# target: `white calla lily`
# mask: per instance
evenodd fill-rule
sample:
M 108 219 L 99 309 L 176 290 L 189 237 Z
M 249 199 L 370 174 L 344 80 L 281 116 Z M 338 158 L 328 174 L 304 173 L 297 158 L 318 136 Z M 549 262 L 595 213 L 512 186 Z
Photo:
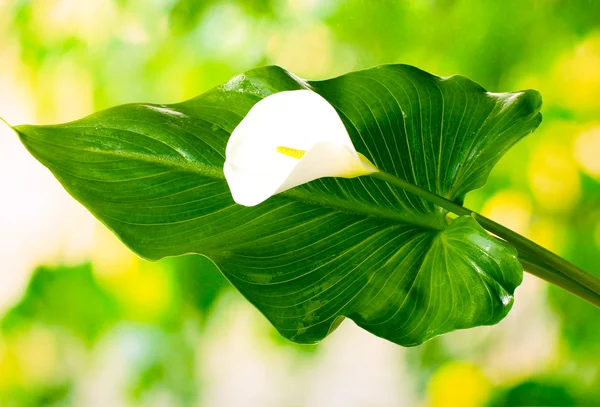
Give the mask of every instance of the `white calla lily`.
M 322 177 L 338 177 L 351 178 L 379 171 L 367 158 L 357 152 L 342 121 L 333 106 L 317 93 L 309 90 L 297 90 L 280 92 L 266 97 L 253 106 L 246 116 L 233 131 L 227 145 L 224 173 L 234 199 L 236 203 L 247 206 L 257 205 L 275 194 Z

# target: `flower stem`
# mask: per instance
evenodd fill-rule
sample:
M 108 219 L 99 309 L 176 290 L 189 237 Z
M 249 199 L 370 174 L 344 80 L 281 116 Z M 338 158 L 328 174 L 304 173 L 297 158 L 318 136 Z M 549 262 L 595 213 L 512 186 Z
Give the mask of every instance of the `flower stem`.
M 548 269 L 543 266 L 537 264 L 536 259 L 529 258 L 526 254 L 520 253 L 519 258 L 520 261 L 524 267 L 525 271 L 559 287 L 581 298 L 598 307 L 600 307 L 600 297 L 597 292 L 591 290 L 566 277 L 561 273 L 554 269 Z
M 386 172 L 380 171 L 370 175 L 373 177 L 397 186 L 416 195 L 457 215 L 464 216 L 472 216 L 484 228 L 507 242 L 517 249 L 521 263 L 527 271 L 578 296 L 595 305 L 600 307 L 600 280 L 564 259 L 534 242 L 494 221 L 448 199 L 424 189 L 412 183 Z

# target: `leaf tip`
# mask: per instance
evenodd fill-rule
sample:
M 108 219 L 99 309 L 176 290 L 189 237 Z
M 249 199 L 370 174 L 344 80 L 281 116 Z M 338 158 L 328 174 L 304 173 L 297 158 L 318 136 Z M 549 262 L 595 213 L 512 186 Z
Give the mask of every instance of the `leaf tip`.
M 8 123 L 8 121 L 7 121 L 2 117 L 0 115 L 0 121 L 4 123 L 9 127 L 12 129 L 13 129 L 13 126 Z
M 532 89 L 529 89 L 522 91 L 521 102 L 525 108 L 533 113 L 531 114 L 539 113 L 543 102 L 542 96 L 540 92 L 536 90 Z

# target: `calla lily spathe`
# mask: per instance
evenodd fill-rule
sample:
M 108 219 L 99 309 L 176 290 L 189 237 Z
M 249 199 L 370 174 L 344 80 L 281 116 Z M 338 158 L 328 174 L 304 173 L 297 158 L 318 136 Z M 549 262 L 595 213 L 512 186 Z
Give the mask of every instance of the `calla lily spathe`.
M 236 203 L 247 206 L 257 205 L 275 194 L 322 177 L 341 177 L 350 178 L 362 175 L 366 175 L 379 171 L 372 163 L 356 150 L 342 121 L 333 106 L 317 93 L 309 90 L 297 90 L 280 92 L 269 96 L 256 103 L 232 133 L 227 145 L 224 173 L 234 199 Z

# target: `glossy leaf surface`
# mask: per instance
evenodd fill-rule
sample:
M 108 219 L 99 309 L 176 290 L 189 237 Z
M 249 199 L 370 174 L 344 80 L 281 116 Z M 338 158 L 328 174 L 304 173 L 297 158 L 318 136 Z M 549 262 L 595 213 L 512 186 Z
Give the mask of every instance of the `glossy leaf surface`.
M 439 78 L 407 65 L 388 65 L 349 74 L 326 81 L 306 82 L 277 67 L 263 67 L 246 73 L 188 102 L 170 105 L 133 104 L 116 107 L 75 122 L 54 126 L 19 126 L 15 127 L 28 150 L 50 169 L 67 190 L 141 256 L 151 259 L 196 252 L 210 257 L 233 284 L 272 322 L 282 335 L 297 342 L 312 343 L 324 338 L 346 316 L 372 333 L 405 346 L 416 345 L 436 335 L 456 329 L 496 323 L 511 309 L 514 291 L 523 277 L 514 249 L 490 236 L 470 217 L 457 218 L 448 225 L 444 210 L 396 187 L 368 177 L 349 179 L 321 179 L 272 197 L 254 208 L 235 205 L 222 173 L 225 148 L 230 133 L 258 100 L 278 91 L 308 88 L 322 95 L 337 109 L 356 147 L 379 168 L 452 200 L 461 201 L 468 191 L 483 185 L 494 164 L 513 144 L 539 126 L 541 99 L 536 91 L 492 94 L 464 77 Z

